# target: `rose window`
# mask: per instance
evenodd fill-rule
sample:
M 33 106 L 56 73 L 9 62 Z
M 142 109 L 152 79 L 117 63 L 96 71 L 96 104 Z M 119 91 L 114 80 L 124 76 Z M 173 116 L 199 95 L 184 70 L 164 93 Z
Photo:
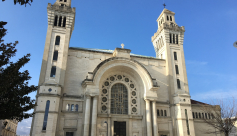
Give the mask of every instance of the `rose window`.
M 101 102 L 101 113 L 108 113 L 109 108 L 110 109 L 110 113 L 113 114 L 131 114 L 138 114 L 137 111 L 137 101 L 138 103 L 137 96 L 137 92 L 136 87 L 131 78 L 121 74 L 117 74 L 119 75 L 112 75 L 107 78 L 106 79 L 102 84 L 101 89 L 101 94 L 100 98 Z M 118 82 L 115 84 L 113 84 L 113 82 Z M 110 100 L 109 98 L 110 95 Z

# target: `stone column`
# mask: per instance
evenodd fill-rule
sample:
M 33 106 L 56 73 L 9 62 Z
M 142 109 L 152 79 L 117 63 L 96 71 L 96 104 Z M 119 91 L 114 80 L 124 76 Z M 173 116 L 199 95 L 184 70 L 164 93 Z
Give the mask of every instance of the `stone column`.
M 90 115 L 90 110 L 91 100 L 91 96 L 86 96 L 86 105 L 85 112 L 84 127 L 84 136 L 89 136 L 89 129 Z
M 158 133 L 157 119 L 156 108 L 156 101 L 153 101 L 152 104 L 152 108 L 153 114 L 152 112 L 153 116 L 153 132 L 154 136 L 159 136 Z
M 96 95 L 93 99 L 93 103 L 92 107 L 93 105 L 92 110 L 92 123 L 91 132 L 91 136 L 96 136 L 96 128 L 97 114 L 97 97 Z
M 147 128 L 147 136 L 152 136 L 152 129 L 151 116 L 150 104 L 150 100 L 146 100 L 148 99 L 144 100 L 146 101 L 146 114 Z

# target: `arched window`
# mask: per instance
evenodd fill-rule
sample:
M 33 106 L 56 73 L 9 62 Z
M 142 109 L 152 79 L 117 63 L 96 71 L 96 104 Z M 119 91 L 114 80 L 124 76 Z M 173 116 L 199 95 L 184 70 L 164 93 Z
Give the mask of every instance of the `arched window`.
M 207 117 L 207 113 L 205 113 L 205 119 L 209 119 Z
M 54 21 L 54 26 L 57 26 L 58 16 L 56 14 Z
M 181 80 L 177 79 L 177 85 L 178 89 L 181 89 L 180 81 Z
M 67 104 L 66 107 L 66 111 L 70 111 L 70 104 Z
M 185 113 L 186 121 L 187 131 L 188 135 L 190 135 L 189 126 L 189 122 L 188 118 L 187 109 L 185 109 Z
M 202 117 L 204 120 L 204 113 L 202 113 Z
M 194 112 L 192 112 L 193 116 L 194 119 L 195 117 L 195 116 Z
M 176 44 L 178 44 L 178 35 L 176 35 Z
M 202 116 L 201 118 L 201 113 L 199 113 L 199 117 L 201 120 Z
M 53 60 L 56 61 L 57 61 L 58 55 L 58 51 L 54 51 Z
M 196 113 L 196 118 L 198 118 L 198 115 L 196 111 L 195 115 Z
M 63 20 L 63 27 L 67 26 L 66 25 L 66 17 L 64 17 Z
M 43 126 L 42 130 L 46 130 L 47 124 L 48 114 L 49 110 L 50 102 L 48 99 L 46 103 L 45 113 L 44 117 Z
M 128 114 L 128 93 L 127 88 L 123 85 L 124 84 L 118 83 L 114 85 L 113 85 L 111 89 L 111 113 L 114 114 Z
M 62 15 L 61 17 L 60 15 L 59 20 L 58 26 L 61 27 L 62 19 Z
M 172 42 L 172 34 L 169 34 L 170 42 L 171 44 Z
M 209 119 L 211 119 L 211 117 L 209 113 L 208 114 Z
M 64 2 L 67 2 L 67 0 L 64 0 Z
M 164 112 L 164 116 L 167 116 L 167 113 L 165 109 Z
M 60 36 L 56 36 L 55 43 L 55 45 L 60 45 Z
M 78 104 L 76 104 L 75 107 L 75 111 L 78 111 Z
M 157 111 L 157 116 L 160 116 L 159 109 Z
M 177 60 L 177 54 L 178 53 L 174 52 L 174 60 Z
M 50 77 L 55 77 L 56 73 L 56 66 L 52 66 L 51 71 Z
M 161 110 L 161 116 L 163 116 L 163 110 Z
M 176 74 L 178 75 L 179 73 L 178 65 L 175 65 Z
M 175 43 L 175 34 L 173 34 L 173 43 Z
M 167 20 L 169 20 L 169 16 L 167 16 Z
M 71 107 L 71 111 L 74 111 L 74 104 L 72 104 Z
M 170 16 L 170 21 L 172 21 L 172 16 Z
M 66 109 L 68 111 L 70 111 L 70 104 L 67 104 Z

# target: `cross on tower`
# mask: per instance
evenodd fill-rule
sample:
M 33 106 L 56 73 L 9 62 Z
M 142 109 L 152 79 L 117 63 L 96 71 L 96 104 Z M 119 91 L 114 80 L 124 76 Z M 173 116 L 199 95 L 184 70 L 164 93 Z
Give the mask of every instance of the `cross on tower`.
M 163 5 L 165 9 L 166 4 L 165 6 L 165 3 Z
M 124 44 L 122 42 L 121 47 L 124 48 Z

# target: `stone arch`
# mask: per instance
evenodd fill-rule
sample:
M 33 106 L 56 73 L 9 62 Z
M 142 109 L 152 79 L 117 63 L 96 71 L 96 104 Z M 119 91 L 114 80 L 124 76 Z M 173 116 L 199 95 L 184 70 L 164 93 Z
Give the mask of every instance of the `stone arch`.
M 110 69 L 117 66 L 130 68 L 132 70 L 137 74 L 139 75 L 142 80 L 146 90 L 144 91 L 150 90 L 153 86 L 157 86 L 153 82 L 154 79 L 151 76 L 147 69 L 140 63 L 138 61 L 126 58 L 118 57 L 114 57 L 105 60 L 98 65 L 97 66 L 94 70 L 93 72 L 93 76 L 92 80 L 96 86 L 97 84 L 98 86 L 100 79 L 105 72 Z

